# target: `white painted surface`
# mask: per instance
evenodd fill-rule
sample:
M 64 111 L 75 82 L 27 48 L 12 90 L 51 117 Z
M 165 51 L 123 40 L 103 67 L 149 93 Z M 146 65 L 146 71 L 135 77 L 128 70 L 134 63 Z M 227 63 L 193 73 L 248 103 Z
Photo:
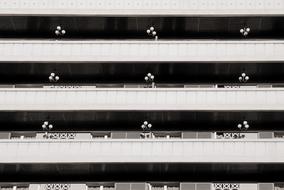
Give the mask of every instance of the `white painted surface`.
M 280 88 L 258 89 L 185 89 L 182 88 L 178 89 L 125 89 L 120 88 L 116 89 L 45 89 L 20 89 L 17 88 L 13 89 L 0 89 L 0 110 L 13 109 L 11 110 L 32 109 L 52 110 L 63 109 L 79 109 L 94 110 L 115 109 L 122 110 L 126 109 L 149 110 L 154 109 L 203 110 L 215 110 L 230 109 L 234 110 L 240 108 L 240 109 L 275 110 L 284 110 L 284 89 Z
M 283 0 L 208 0 L 140 0 L 63 0 L 0 0 L 0 14 L 16 15 L 20 14 L 29 15 L 38 15 L 49 14 L 64 15 L 68 14 L 77 15 L 284 15 L 284 4 Z
M 131 40 L 109 41 L 102 41 L 98 40 L 88 41 L 42 40 L 0 40 L 0 61 L 50 61 L 48 62 L 65 61 L 71 62 L 86 61 L 114 62 L 121 61 L 183 61 L 231 61 L 235 62 L 246 61 L 250 61 L 254 62 L 261 61 L 284 61 L 284 40 L 241 40 L 237 41 L 217 40 L 195 40 L 175 41 L 161 40 L 155 41 L 151 40 L 137 41 Z
M 284 140 L 277 139 L 261 140 L 219 140 L 215 139 L 205 140 L 157 140 L 145 139 L 133 140 L 127 139 L 119 140 L 109 139 L 103 140 L 0 140 L 0 163 L 73 163 L 86 162 L 95 163 L 99 162 L 108 163 L 131 162 L 129 163 L 142 162 L 162 162 L 199 163 L 263 163 L 284 163 Z
M 0 110 L 87 110 L 257 110 L 261 111 L 268 110 L 284 110 L 284 88 L 280 88 L 236 89 L 201 88 L 197 89 L 183 88 L 157 88 L 151 89 L 147 88 L 139 89 L 114 88 L 108 89 L 101 88 L 91 89 L 57 89 L 23 88 L 4 88 L 0 90 Z
M 197 89 L 183 88 L 156 88 L 152 89 L 146 88 L 138 89 L 128 88 L 117 88 L 75 89 L 58 89 L 20 88 L 8 89 L 2 88 L 0 91 L 0 110 L 261 110 L 284 110 L 284 89 L 280 88 L 236 89 L 220 89 L 201 88 Z

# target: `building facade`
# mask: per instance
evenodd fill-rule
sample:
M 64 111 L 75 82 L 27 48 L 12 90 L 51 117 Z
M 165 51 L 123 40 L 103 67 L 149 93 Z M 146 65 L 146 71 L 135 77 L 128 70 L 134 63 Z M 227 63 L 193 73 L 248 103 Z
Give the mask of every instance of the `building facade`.
M 278 0 L 7 0 L 0 0 L 0 190 L 280 190 L 284 189 L 284 92 L 284 0 Z

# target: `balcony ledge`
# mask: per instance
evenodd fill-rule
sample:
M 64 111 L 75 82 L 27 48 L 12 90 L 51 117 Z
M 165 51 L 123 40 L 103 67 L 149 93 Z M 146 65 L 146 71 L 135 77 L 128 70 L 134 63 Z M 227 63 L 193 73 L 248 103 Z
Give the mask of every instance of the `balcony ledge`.
M 5 154 L 0 154 L 0 163 L 89 163 L 175 163 L 177 162 L 182 163 L 284 163 L 284 140 L 280 139 L 258 140 L 218 140 L 214 139 L 206 140 L 146 140 L 130 140 L 126 139 L 124 140 L 0 140 L 0 148 Z
M 133 40 L 103 40 L 76 40 L 72 41 L 68 40 L 2 40 L 0 42 L 0 61 L 5 62 L 71 62 L 142 62 L 150 61 L 155 62 L 231 62 L 280 62 L 284 61 L 284 40 L 194 40 L 184 40 L 180 41 L 170 40 L 139 40 L 141 41 Z
M 191 0 L 173 0 L 169 1 L 151 0 L 125 0 L 121 1 L 109 0 L 86 0 L 82 1 L 78 0 L 43 0 L 39 1 L 35 0 L 2 0 L 0 3 L 0 15 L 86 15 L 115 16 L 126 16 L 133 15 L 141 16 L 148 15 L 157 16 L 161 15 L 170 16 L 170 15 L 177 16 L 213 15 L 226 16 L 234 15 L 239 16 L 248 15 L 246 16 L 257 15 L 284 15 L 284 2 L 280 0 L 252 0 L 248 1 L 244 0 L 217 0 L 213 1 Z

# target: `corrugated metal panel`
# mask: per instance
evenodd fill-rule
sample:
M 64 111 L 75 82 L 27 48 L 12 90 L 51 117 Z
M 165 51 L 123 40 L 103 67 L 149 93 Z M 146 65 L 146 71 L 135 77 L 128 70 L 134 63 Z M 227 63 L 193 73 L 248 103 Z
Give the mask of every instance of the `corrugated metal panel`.
M 233 89 L 216 88 L 214 89 L 193 89 L 175 88 L 167 89 L 163 88 L 147 89 L 127 89 L 123 88 L 111 89 L 40 89 L 25 89 L 27 88 L 19 89 L 16 88 L 12 89 L 0 89 L 0 110 L 261 110 L 284 110 L 284 88 L 277 88 Z
M 193 162 L 204 163 L 255 163 L 284 163 L 284 141 L 279 139 L 253 140 L 218 140 L 214 139 L 206 140 L 159 140 L 147 139 L 135 140 L 125 139 L 117 140 L 113 139 L 111 140 L 0 140 L 0 151 L 6 154 L 1 154 L 0 159 L 0 163 L 66 163 L 87 162 L 91 163 L 102 162 L 108 163 L 123 162 L 137 163 L 138 162 L 164 162 L 169 163 L 174 162 L 189 163 Z
M 263 15 L 268 14 L 284 14 L 284 2 L 281 0 L 252 0 L 248 1 L 246 0 L 216 0 L 212 1 L 198 0 L 136 0 L 83 0 L 40 0 L 42 1 L 34 0 L 0 0 L 0 14 L 24 14 L 28 15 L 35 14 L 55 14 L 100 15 L 160 15 L 158 14 L 167 15 L 212 15 L 240 15 L 244 14 L 249 15 L 255 15 L 259 14 Z
M 161 40 L 155 41 L 150 40 L 140 41 L 66 41 L 58 40 L 60 41 L 32 40 L 15 41 L 11 40 L 0 40 L 0 61 L 47 61 L 51 62 L 56 61 L 67 61 L 71 62 L 76 61 L 107 61 L 111 62 L 124 61 L 196 61 L 254 61 L 284 61 L 284 41 L 280 40 L 276 41 L 270 40 L 258 41 L 246 40 L 238 41 L 206 40 L 198 41 L 194 40 L 178 41 L 165 41 Z

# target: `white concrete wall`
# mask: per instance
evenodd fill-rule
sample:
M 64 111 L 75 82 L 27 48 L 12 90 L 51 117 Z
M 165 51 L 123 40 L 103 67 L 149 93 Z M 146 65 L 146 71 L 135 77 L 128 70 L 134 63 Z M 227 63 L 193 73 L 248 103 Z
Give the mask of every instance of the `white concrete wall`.
M 284 88 L 258 88 L 254 89 L 248 88 L 237 89 L 211 88 L 196 88 L 192 89 L 188 88 L 172 88 L 168 89 L 162 88 L 154 88 L 132 89 L 120 88 L 106 89 L 102 88 L 90 89 L 54 89 L 32 88 L 20 88 L 8 89 L 4 88 L 0 90 L 0 110 L 87 110 L 233 110 L 254 110 L 258 111 L 271 110 L 284 110 Z
M 120 140 L 109 139 L 97 140 L 23 140 L 0 140 L 0 163 L 77 163 L 86 162 L 95 163 L 99 162 L 108 163 L 112 163 L 127 162 L 131 163 L 140 162 L 144 163 L 153 162 L 165 162 L 169 163 L 173 162 L 190 163 L 254 163 L 284 163 L 284 140 L 280 139 L 254 140 L 219 140 L 215 139 L 201 140 L 202 139 L 194 140 L 168 140 L 139 139 L 135 140 L 126 139 Z
M 110 41 L 106 41 L 95 40 L 91 41 L 39 40 L 0 40 L 0 61 L 50 61 L 48 62 L 63 61 L 71 62 L 78 61 L 107 61 L 111 62 L 124 61 L 210 61 L 230 61 L 234 62 L 247 61 L 284 61 L 284 40 L 242 40 L 238 41 L 222 40 L 199 40 L 171 41 L 157 40 L 159 41 L 150 40 L 138 41 L 132 40 Z
M 284 15 L 284 4 L 283 0 L 161 0 L 86 0 L 29 0 L 0 0 L 0 15 L 8 14 L 13 15 L 21 14 L 28 15 L 57 14 L 94 15 Z

